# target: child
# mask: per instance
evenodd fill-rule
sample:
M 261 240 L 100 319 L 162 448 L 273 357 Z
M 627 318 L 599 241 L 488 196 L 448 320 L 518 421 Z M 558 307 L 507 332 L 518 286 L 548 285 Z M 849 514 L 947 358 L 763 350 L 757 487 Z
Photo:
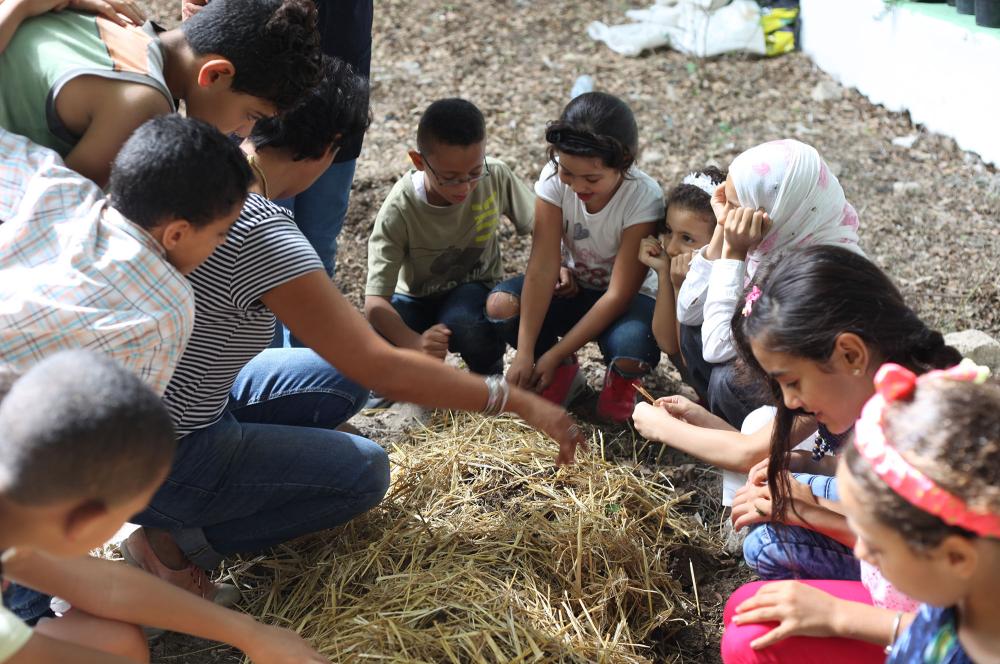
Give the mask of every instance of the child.
M 574 353 L 587 343 L 597 339 L 608 367 L 597 407 L 599 417 L 619 422 L 626 421 L 633 410 L 637 380 L 658 364 L 660 354 L 650 329 L 657 287 L 655 274 L 637 259 L 641 240 L 655 231 L 657 221 L 663 218 L 663 194 L 658 184 L 634 165 L 638 152 L 638 130 L 632 111 L 624 101 L 606 93 L 592 92 L 575 97 L 546 132 L 550 158 L 535 186 L 537 199 L 532 249 L 526 274 L 501 283 L 488 298 L 487 315 L 498 323 L 505 340 L 518 349 L 506 377 L 512 384 L 537 390 L 554 403 L 566 403 L 574 397 L 579 366 Z
M 238 147 L 207 123 L 171 115 L 149 120 L 131 136 L 113 162 L 108 199 L 94 183 L 65 167 L 57 154 L 0 128 L 0 302 L 0 361 L 22 372 L 56 350 L 88 348 L 109 354 L 162 395 L 187 342 L 194 322 L 194 295 L 184 274 L 192 272 L 223 241 L 245 199 L 252 174 Z
M 665 220 L 657 230 L 658 236 L 644 238 L 640 246 L 639 259 L 656 272 L 658 277 L 658 289 L 652 325 L 652 331 L 661 351 L 667 354 L 678 369 L 685 369 L 679 351 L 679 329 L 676 314 L 676 297 L 687 273 L 694 252 L 708 244 L 715 232 L 716 220 L 711 201 L 717 187 L 725 181 L 727 174 L 713 167 L 709 167 L 685 177 L 681 183 L 673 188 L 667 197 Z
M 162 32 L 151 21 L 140 27 L 119 25 L 102 17 L 70 11 L 44 13 L 24 21 L 0 56 L 0 126 L 60 152 L 68 167 L 105 186 L 110 164 L 129 135 L 148 118 L 176 111 L 175 99 L 185 100 L 187 115 L 206 121 L 225 133 L 246 134 L 257 119 L 288 110 L 318 79 L 319 42 L 315 4 L 307 0 L 215 0 L 177 29 Z M 0 7 L 12 10 L 30 0 L 5 0 Z M 7 13 L 8 23 L 34 10 Z M 0 33 L 9 28 L 0 22 Z
M 148 661 L 148 650 L 140 625 L 149 625 L 228 642 L 241 649 L 256 663 L 326 662 L 292 631 L 256 623 L 249 617 L 211 604 L 119 563 L 82 557 L 109 539 L 129 515 L 142 508 L 167 474 L 175 448 L 172 426 L 160 399 L 136 377 L 104 356 L 83 351 L 65 351 L 42 361 L 9 387 L 11 374 L 0 375 L 0 465 L 0 547 L 5 578 L 65 599 L 73 608 L 60 618 L 41 620 L 33 631 L 0 606 L 0 662 L 14 664 L 40 662 L 122 663 Z
M 442 360 L 449 350 L 460 354 L 471 371 L 482 374 L 502 374 L 505 345 L 484 313 L 487 295 L 503 276 L 500 230 L 501 214 L 510 219 L 519 235 L 532 231 L 534 195 L 503 162 L 486 157 L 485 120 L 477 107 L 466 100 L 454 98 L 435 101 L 424 112 L 417 129 L 417 149 L 408 152 L 415 169 L 400 178 L 381 206 L 369 243 L 365 312 L 374 329 L 396 346 L 417 350 Z
M 719 222 L 712 243 L 693 258 L 688 276 L 678 295 L 678 318 L 681 323 L 681 349 L 697 392 L 712 412 L 738 428 L 748 413 L 761 404 L 747 388 L 738 384 L 730 363 L 736 356 L 729 326 L 746 282 L 754 276 L 759 266 L 796 247 L 825 244 L 842 245 L 860 253 L 857 234 L 858 220 L 839 183 L 815 149 L 800 142 L 788 139 L 762 144 L 744 152 L 733 161 L 724 187 L 718 187 L 713 201 Z

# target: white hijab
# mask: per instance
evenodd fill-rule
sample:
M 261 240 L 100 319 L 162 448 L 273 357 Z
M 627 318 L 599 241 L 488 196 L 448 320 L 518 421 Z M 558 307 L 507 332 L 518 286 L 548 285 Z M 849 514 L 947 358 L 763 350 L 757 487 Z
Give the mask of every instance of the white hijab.
M 858 215 L 846 198 L 839 182 L 813 147 L 792 138 L 761 144 L 742 153 L 730 165 L 729 172 L 741 206 L 765 209 L 773 224 L 758 247 L 747 255 L 747 275 L 752 277 L 762 262 L 773 260 L 786 250 L 811 245 L 841 245 L 863 255 L 858 243 Z

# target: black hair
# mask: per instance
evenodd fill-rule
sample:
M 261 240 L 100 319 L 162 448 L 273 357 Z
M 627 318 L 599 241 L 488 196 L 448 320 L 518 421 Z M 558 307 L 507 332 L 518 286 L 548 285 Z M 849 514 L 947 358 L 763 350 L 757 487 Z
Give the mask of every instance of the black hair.
M 770 350 L 825 364 L 832 356 L 837 338 L 845 332 L 859 336 L 881 362 L 895 362 L 920 375 L 932 369 L 950 367 L 961 361 L 959 352 L 947 345 L 939 332 L 931 330 L 905 302 L 901 294 L 886 274 L 865 257 L 843 247 L 819 245 L 788 252 L 756 279 L 750 287 L 759 286 L 761 293 L 746 317 L 738 307 L 732 322 L 733 340 L 743 363 L 757 385 L 766 385 L 777 410 L 771 445 L 768 478 L 772 499 L 772 512 L 780 521 L 786 517 L 789 502 L 788 465 L 792 445 L 791 434 L 795 419 L 804 413 L 788 410 L 783 399 L 780 386 L 761 366 L 752 353 L 751 339 L 763 344 Z
M 320 79 L 320 37 L 317 27 L 317 8 L 313 0 L 212 0 L 196 14 L 181 24 L 180 29 L 196 55 L 216 54 L 230 61 L 236 70 L 232 80 L 232 90 L 272 102 L 280 112 L 294 107 Z
M 716 219 L 711 204 L 711 195 L 707 193 L 701 188 L 695 185 L 681 183 L 672 188 L 667 197 L 665 207 L 667 211 L 672 206 L 705 215 L 714 226 Z M 691 174 L 697 176 L 702 175 L 707 176 L 714 185 L 719 185 L 725 182 L 728 173 L 715 167 L 710 166 Z M 666 217 L 658 225 L 657 231 L 662 234 L 666 229 Z
M 322 66 L 323 76 L 319 84 L 309 92 L 301 103 L 284 115 L 257 121 L 249 137 L 257 150 L 268 148 L 286 148 L 290 150 L 295 161 L 322 158 L 331 147 L 339 147 L 345 142 L 364 133 L 369 125 L 369 89 L 367 79 L 356 72 L 353 67 L 338 58 L 323 56 Z
M 417 147 L 422 154 L 432 154 L 435 144 L 440 144 L 463 147 L 484 141 L 486 133 L 484 116 L 473 103 L 461 98 L 447 98 L 437 100 L 430 104 L 420 118 L 417 131 Z
M 161 399 L 137 377 L 105 355 L 83 350 L 64 351 L 44 359 L 15 381 L 0 404 L 0 489 L 7 500 L 26 506 L 40 506 L 71 500 L 95 500 L 109 506 L 124 503 L 148 489 L 171 464 L 176 445 L 173 424 Z
M 149 119 L 130 136 L 113 161 L 108 186 L 111 205 L 131 221 L 146 229 L 177 219 L 183 219 L 198 227 L 205 226 L 231 213 L 245 200 L 253 175 L 241 150 L 229 139 L 212 126 L 202 121 L 171 114 Z
M 961 499 L 978 511 L 1000 513 L 1000 386 L 990 383 L 980 385 L 942 378 L 920 381 L 910 399 L 893 401 L 887 405 L 883 415 L 883 430 L 890 444 L 938 486 Z M 914 549 L 924 551 L 936 547 L 948 536 L 977 537 L 975 533 L 958 526 L 953 526 L 911 504 L 890 488 L 874 471 L 870 463 L 851 444 L 845 452 L 845 463 L 862 491 L 865 506 L 880 521 L 899 532 Z
M 548 157 L 555 164 L 557 151 L 576 156 L 600 158 L 606 167 L 625 173 L 633 165 L 638 155 L 638 128 L 633 112 L 625 102 L 617 97 L 603 92 L 589 92 L 575 97 L 564 109 L 559 119 L 547 126 L 545 138 L 549 144 Z

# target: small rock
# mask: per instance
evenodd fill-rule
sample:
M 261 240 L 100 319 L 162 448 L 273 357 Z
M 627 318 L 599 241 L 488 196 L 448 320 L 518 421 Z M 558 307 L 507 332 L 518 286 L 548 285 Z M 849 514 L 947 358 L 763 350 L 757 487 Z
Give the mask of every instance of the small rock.
M 944 335 L 945 342 L 956 349 L 965 357 L 980 365 L 989 367 L 994 374 L 1000 373 L 1000 343 L 988 334 L 979 330 L 970 329 Z
M 911 181 L 906 182 L 893 182 L 892 191 L 894 195 L 899 196 L 918 193 L 922 191 L 922 186 L 919 182 Z
M 893 138 L 891 142 L 895 146 L 910 149 L 915 144 L 920 135 L 915 133 L 904 136 L 900 136 Z
M 817 102 L 833 101 L 841 99 L 844 93 L 843 89 L 840 85 L 833 81 L 825 80 L 816 84 L 811 93 L 811 98 Z
M 648 164 L 654 163 L 658 163 L 663 161 L 665 157 L 664 153 L 656 150 L 649 150 L 643 151 L 642 156 L 642 162 Z
M 406 73 L 407 75 L 414 76 L 418 75 L 421 71 L 421 66 L 419 62 L 413 61 L 402 61 L 398 63 L 398 67 Z

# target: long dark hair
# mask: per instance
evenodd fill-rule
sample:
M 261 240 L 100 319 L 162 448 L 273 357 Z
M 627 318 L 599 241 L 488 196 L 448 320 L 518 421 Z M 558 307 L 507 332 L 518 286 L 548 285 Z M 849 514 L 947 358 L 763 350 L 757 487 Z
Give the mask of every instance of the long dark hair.
M 778 383 L 766 373 L 752 353 L 751 339 L 764 344 L 769 350 L 823 363 L 831 359 L 837 337 L 845 332 L 859 336 L 881 361 L 897 363 L 920 375 L 932 369 L 950 367 L 961 361 L 960 352 L 945 344 L 942 334 L 930 329 L 905 302 L 901 294 L 885 273 L 863 256 L 839 246 L 813 246 L 788 252 L 756 279 L 750 287 L 758 286 L 762 291 L 747 317 L 738 309 L 732 322 L 733 340 L 747 370 L 758 385 L 767 385 L 777 410 L 770 450 L 768 479 L 772 500 L 772 513 L 776 519 L 785 520 L 789 506 L 790 486 L 787 472 L 792 445 L 791 432 L 796 419 L 804 414 L 787 408 Z

